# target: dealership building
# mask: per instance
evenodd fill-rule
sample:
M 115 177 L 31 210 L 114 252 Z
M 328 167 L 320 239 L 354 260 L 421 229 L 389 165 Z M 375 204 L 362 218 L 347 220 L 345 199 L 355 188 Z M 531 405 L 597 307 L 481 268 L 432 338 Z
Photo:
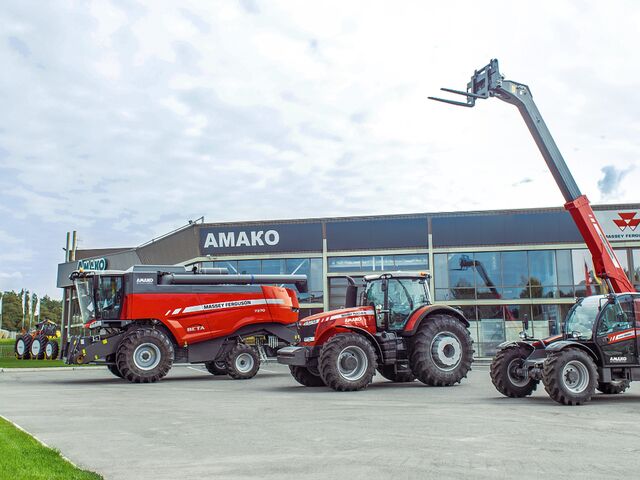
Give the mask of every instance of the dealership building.
M 471 323 L 471 333 L 476 343 L 476 355 L 491 356 L 500 342 L 517 337 L 525 313 L 530 320 L 530 333 L 540 338 L 560 331 L 561 320 L 577 298 L 600 292 L 601 287 L 594 275 L 591 257 L 569 214 L 562 208 L 417 214 L 226 223 L 194 223 L 134 248 L 76 250 L 75 259 L 58 266 L 58 286 L 65 289 L 66 314 L 76 323 L 77 303 L 68 275 L 79 266 L 92 269 L 125 270 L 136 264 L 160 265 L 167 264 L 207 267 L 227 267 L 230 273 L 265 274 L 305 274 L 308 278 L 308 293 L 300 294 L 301 317 L 343 306 L 348 276 L 357 280 L 369 273 L 431 271 L 430 287 L 434 301 L 459 307 Z M 594 206 L 596 216 L 636 289 L 640 283 L 640 204 Z

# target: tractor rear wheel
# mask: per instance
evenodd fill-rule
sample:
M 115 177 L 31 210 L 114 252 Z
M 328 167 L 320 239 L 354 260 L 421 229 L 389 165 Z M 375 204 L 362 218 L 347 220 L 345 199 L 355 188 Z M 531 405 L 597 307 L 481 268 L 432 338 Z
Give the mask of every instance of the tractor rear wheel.
M 15 347 L 14 347 L 16 358 L 26 360 L 30 358 L 30 349 L 31 343 L 33 339 L 28 333 L 16 339 Z
M 124 379 L 134 383 L 152 383 L 158 381 L 166 375 L 172 366 L 174 354 L 173 344 L 169 338 L 163 331 L 149 327 L 140 327 L 129 331 L 119 343 L 116 354 L 116 363 L 117 369 Z
M 315 374 L 306 367 L 300 366 L 296 366 L 290 365 L 289 367 L 292 375 L 297 382 L 304 386 L 309 387 L 315 387 L 324 386 L 325 384 L 319 374 Z
M 518 369 L 522 368 L 524 360 L 530 355 L 532 349 L 519 345 L 512 345 L 498 351 L 491 364 L 490 369 L 490 374 L 492 382 L 499 392 L 508 397 L 517 398 L 529 396 L 537 389 L 538 381 L 518 372 Z
M 222 361 L 211 361 L 204 364 L 208 372 L 214 375 L 227 375 L 228 371 L 226 362 Z
M 59 351 L 59 345 L 57 341 L 58 340 L 50 340 L 45 344 L 44 355 L 45 359 L 50 360 L 54 360 L 58 357 Z
M 260 359 L 256 349 L 248 345 L 239 342 L 229 353 L 226 360 L 227 368 L 227 373 L 234 379 L 250 379 L 256 375 L 260 367 Z
M 580 405 L 588 402 L 594 394 L 598 379 L 598 375 L 595 363 L 589 354 L 576 348 L 569 348 L 552 354 L 543 363 L 543 381 L 545 389 L 551 398 L 557 402 L 566 405 Z
M 371 343 L 364 336 L 354 333 L 337 334 L 324 344 L 321 350 L 318 363 L 320 375 L 325 384 L 336 391 L 353 391 L 365 389 L 371 383 L 375 373 L 376 361 L 376 353 Z
M 381 376 L 390 381 L 399 383 L 412 382 L 417 378 L 410 372 L 396 372 L 395 365 L 385 365 L 377 369 Z
M 427 385 L 436 386 L 449 386 L 459 382 L 466 377 L 471 368 L 473 360 L 473 342 L 467 328 L 459 319 L 447 314 L 437 314 L 431 316 L 423 321 L 414 336 L 410 356 L 410 363 L 411 369 L 416 378 Z
M 115 362 L 115 354 L 114 354 L 106 356 L 106 361 L 109 362 L 113 362 L 106 365 L 108 370 L 115 376 L 119 378 L 124 378 L 118 369 L 118 368 Z
M 629 388 L 630 384 L 630 380 L 619 380 L 621 381 L 607 382 L 598 382 L 596 389 L 604 394 L 620 394 L 625 392 Z
M 44 335 L 40 334 L 36 335 L 31 344 L 30 350 L 31 358 L 33 359 L 42 360 L 45 355 L 45 347 L 48 342 L 48 338 Z

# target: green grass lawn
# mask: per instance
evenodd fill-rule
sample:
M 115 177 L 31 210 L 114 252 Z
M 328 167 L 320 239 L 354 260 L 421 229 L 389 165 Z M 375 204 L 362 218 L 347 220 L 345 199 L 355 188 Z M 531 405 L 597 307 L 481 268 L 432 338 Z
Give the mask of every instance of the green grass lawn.
M 15 339 L 0 339 L 0 345 L 14 345 L 15 343 Z
M 79 469 L 61 457 L 60 453 L 55 450 L 45 447 L 29 435 L 17 429 L 10 423 L 0 417 L 0 474 L 3 478 L 15 480 L 28 479 L 44 479 L 48 480 L 60 479 L 69 480 L 76 479 L 81 480 L 88 479 L 99 480 L 104 478 L 95 473 Z
M 80 366 L 78 365 L 67 365 L 62 362 L 62 360 L 19 360 L 15 358 L 7 357 L 9 358 L 0 358 L 0 368 L 32 368 L 55 367 L 61 367 Z

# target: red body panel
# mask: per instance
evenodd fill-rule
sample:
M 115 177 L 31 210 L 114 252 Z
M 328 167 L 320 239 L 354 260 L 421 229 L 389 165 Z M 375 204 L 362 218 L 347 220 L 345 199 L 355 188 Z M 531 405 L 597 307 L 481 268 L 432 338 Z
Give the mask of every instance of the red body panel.
M 424 312 L 433 305 L 424 305 L 416 310 L 410 317 L 407 322 L 404 328 L 404 331 L 409 331 L 409 332 L 413 331 L 416 326 L 416 324 L 419 320 Z
M 338 333 L 344 333 L 345 329 L 340 327 L 358 328 L 366 331 L 374 335 L 377 330 L 375 312 L 373 307 L 365 306 L 361 307 L 346 308 L 317 314 L 306 318 L 299 322 L 301 329 L 318 324 L 315 330 L 314 340 L 310 341 L 306 341 L 302 338 L 301 346 L 311 346 L 324 344 L 328 338 Z
M 163 323 L 171 332 L 179 345 L 189 344 L 230 335 L 243 326 L 271 322 L 281 323 L 285 325 L 295 323 L 299 317 L 297 311 L 299 307 L 296 294 L 289 289 L 272 286 L 262 286 L 260 292 L 244 293 L 142 293 L 126 295 L 122 318 L 131 320 L 156 319 Z
M 611 246 L 596 219 L 593 211 L 586 196 L 582 195 L 573 201 L 565 203 L 565 209 L 568 210 L 586 243 L 593 259 L 595 271 L 598 277 L 603 278 L 608 278 L 612 285 L 614 292 L 618 293 L 629 292 L 635 292 L 635 289 L 631 283 L 616 257 Z

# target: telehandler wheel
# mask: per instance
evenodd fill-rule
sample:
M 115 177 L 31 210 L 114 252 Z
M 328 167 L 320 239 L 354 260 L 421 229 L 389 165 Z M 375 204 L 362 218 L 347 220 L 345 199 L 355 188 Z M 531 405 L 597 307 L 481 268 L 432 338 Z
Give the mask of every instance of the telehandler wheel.
M 325 384 L 319 374 L 315 374 L 306 367 L 300 366 L 296 366 L 290 365 L 289 367 L 292 375 L 297 382 L 304 386 L 309 387 L 315 387 L 324 386 Z
M 45 359 L 50 360 L 54 360 L 58 357 L 59 351 L 59 345 L 57 341 L 55 340 L 50 340 L 46 343 L 45 347 L 44 352 Z
M 528 396 L 532 394 L 536 389 L 539 381 L 517 373 L 517 369 L 521 368 L 525 359 L 530 355 L 531 350 L 523 346 L 517 345 L 512 345 L 498 351 L 491 364 L 490 369 L 490 374 L 492 382 L 499 392 L 508 397 L 517 398 Z
M 208 372 L 214 375 L 227 375 L 228 371 L 226 362 L 222 361 L 211 361 L 204 364 Z
M 14 347 L 16 358 L 25 360 L 30 359 L 30 349 L 31 343 L 33 339 L 28 333 L 16 339 L 15 347 Z
M 598 380 L 598 375 L 595 363 L 589 354 L 576 348 L 569 348 L 552 354 L 546 359 L 543 365 L 543 383 L 547 392 L 552 399 L 565 405 L 579 405 L 588 402 L 594 393 Z
M 107 362 L 114 362 L 114 363 L 108 364 L 107 365 L 107 369 L 115 376 L 119 378 L 123 378 L 123 377 L 115 363 L 116 360 L 115 359 L 116 356 L 117 355 L 113 354 L 106 357 Z
M 227 368 L 227 373 L 234 379 L 250 379 L 256 375 L 260 367 L 260 359 L 256 349 L 248 345 L 239 342 L 229 353 L 226 360 Z
M 32 359 L 42 360 L 45 355 L 45 347 L 48 342 L 48 338 L 44 335 L 36 335 L 31 344 L 30 350 L 30 354 Z
M 371 343 L 362 335 L 354 333 L 337 334 L 324 344 L 321 350 L 318 363 L 320 375 L 325 384 L 336 391 L 353 391 L 365 389 L 372 382 L 376 366 L 376 353 Z
M 410 353 L 410 363 L 411 369 L 416 378 L 427 385 L 436 386 L 449 386 L 459 382 L 466 377 L 471 368 L 473 360 L 473 342 L 469 333 L 465 326 L 458 318 L 445 314 L 436 314 L 425 319 L 414 336 Z
M 116 355 L 116 366 L 123 378 L 134 383 L 150 383 L 155 382 L 166 376 L 172 365 L 174 354 L 173 344 L 167 335 L 161 330 L 145 326 L 131 329 L 118 344 Z
M 385 365 L 377 369 L 381 376 L 390 381 L 399 383 L 412 382 L 417 378 L 410 372 L 401 372 L 399 373 L 395 371 L 395 365 Z
M 630 380 L 619 380 L 621 381 L 607 382 L 598 382 L 596 389 L 604 394 L 620 394 L 625 392 L 629 388 L 630 384 Z

